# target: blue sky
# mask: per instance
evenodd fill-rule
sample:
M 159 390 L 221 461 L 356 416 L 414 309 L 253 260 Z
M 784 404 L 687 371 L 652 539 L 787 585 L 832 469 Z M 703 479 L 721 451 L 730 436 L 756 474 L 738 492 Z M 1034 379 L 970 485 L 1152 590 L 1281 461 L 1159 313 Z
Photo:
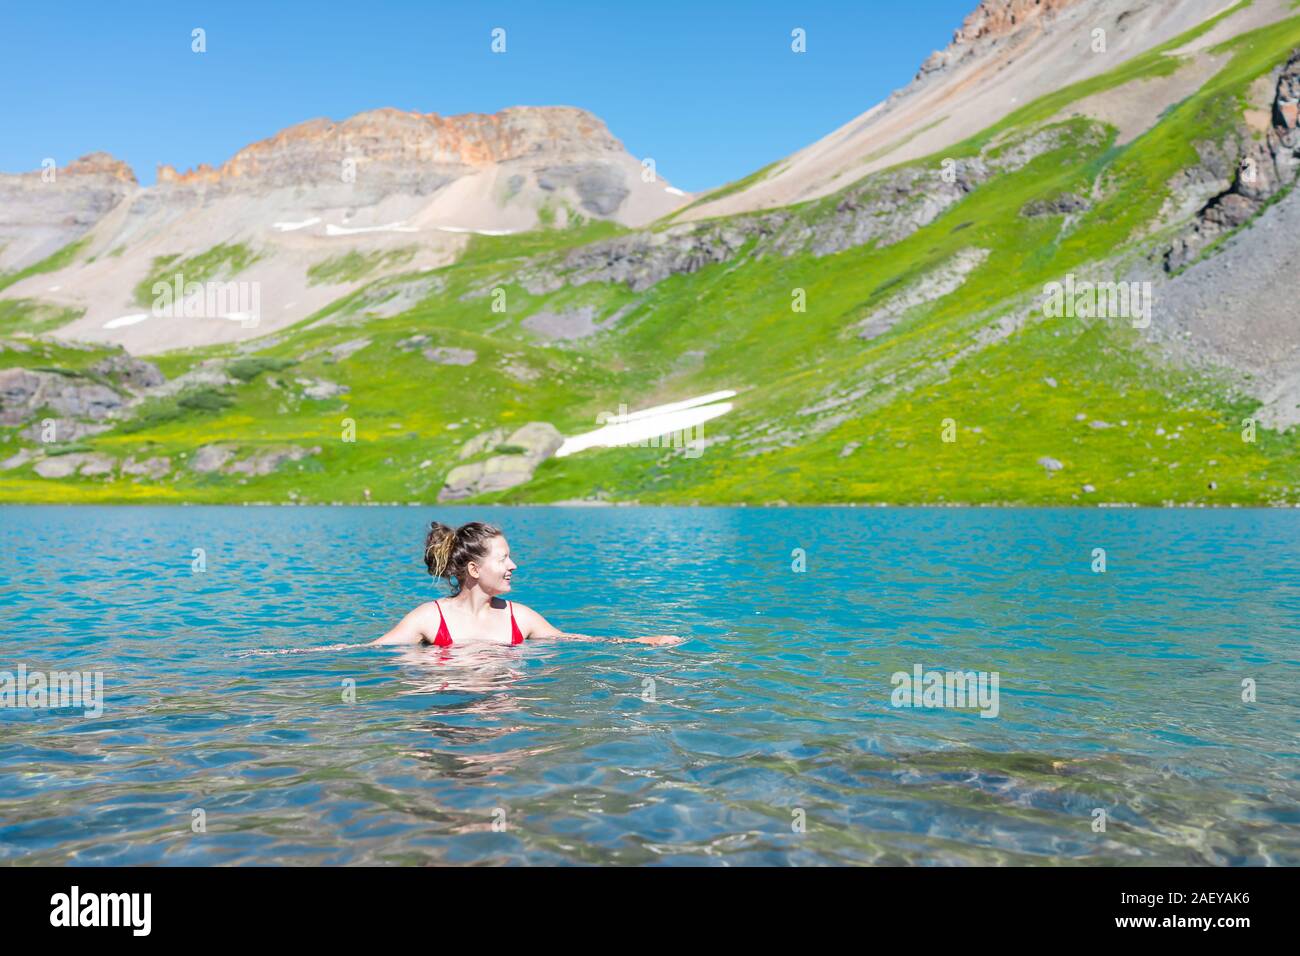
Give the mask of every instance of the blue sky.
M 337 119 L 380 106 L 439 113 L 491 112 L 513 105 L 573 105 L 598 114 L 636 157 L 654 157 L 660 174 L 681 188 L 696 192 L 739 178 L 823 136 L 907 83 L 930 50 L 943 47 L 977 0 L 818 2 L 538 2 L 527 3 L 361 2 L 103 2 L 0 2 L 0 171 L 35 170 L 47 155 L 62 165 L 86 153 L 104 149 L 129 163 L 143 183 L 153 183 L 158 162 L 184 169 L 205 161 L 218 166 L 240 148 L 298 122 L 321 116 Z M 489 51 L 493 27 L 507 30 L 504 56 Z M 207 30 L 207 53 L 191 53 L 191 29 Z M 807 53 L 791 53 L 791 29 L 807 30 Z

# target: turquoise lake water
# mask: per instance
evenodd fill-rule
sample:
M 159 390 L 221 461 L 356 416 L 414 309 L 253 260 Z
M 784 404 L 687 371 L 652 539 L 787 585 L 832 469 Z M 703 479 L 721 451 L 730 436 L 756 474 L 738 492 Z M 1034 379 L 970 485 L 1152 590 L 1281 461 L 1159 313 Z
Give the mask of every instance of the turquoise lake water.
M 0 507 L 0 670 L 103 672 L 103 715 L 89 718 L 73 708 L 0 707 L 0 863 L 142 864 L 575 863 L 670 864 L 1300 864 L 1300 653 L 1300 511 L 927 509 Z M 420 562 L 424 528 L 431 521 L 489 520 L 504 526 L 517 564 L 512 595 L 567 630 L 602 635 L 684 634 L 690 641 L 671 649 L 572 643 L 489 649 L 318 649 L 374 639 L 417 603 L 440 595 Z M 893 706 L 892 674 L 930 670 L 998 674 L 998 716 L 967 708 Z M 1105 549 L 1106 573 L 1094 573 L 1094 548 Z M 795 548 L 806 552 L 806 571 L 791 570 Z

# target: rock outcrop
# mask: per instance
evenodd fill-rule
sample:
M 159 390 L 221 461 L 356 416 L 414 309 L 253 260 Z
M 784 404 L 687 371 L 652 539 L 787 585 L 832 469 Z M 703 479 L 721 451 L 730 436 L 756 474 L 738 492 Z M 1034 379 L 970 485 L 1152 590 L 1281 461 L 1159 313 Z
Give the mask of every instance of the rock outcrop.
M 129 167 L 105 153 L 92 153 L 63 167 L 51 166 L 43 170 L 15 175 L 0 174 L 0 273 L 16 272 L 45 258 L 83 237 L 99 222 L 126 199 L 140 191 L 135 177 Z
M 1216 239 L 1239 228 L 1259 214 L 1268 202 L 1295 182 L 1300 166 L 1300 51 L 1296 51 L 1282 71 L 1277 82 L 1270 127 L 1263 141 L 1250 143 L 1242 157 L 1229 188 L 1215 196 L 1197 213 L 1188 229 L 1174 241 L 1164 255 L 1164 267 L 1167 272 L 1175 272 L 1191 263 Z
M 123 405 L 123 398 L 117 391 L 99 383 L 57 373 L 16 368 L 0 370 L 0 425 L 18 425 L 27 422 L 42 408 L 49 408 L 60 416 L 70 418 L 87 418 L 98 421 L 107 418 Z
M 166 393 L 169 384 L 156 366 L 123 353 L 110 356 L 91 366 L 88 374 L 16 367 L 0 370 L 0 425 L 19 425 L 29 422 L 43 409 L 54 412 L 53 422 L 58 436 L 56 441 L 66 441 L 107 430 L 111 425 L 110 419 L 119 418 L 145 397 Z M 39 433 L 43 426 L 38 423 L 22 434 L 33 440 L 45 440 Z
M 109 357 L 93 365 L 90 369 L 95 373 L 112 378 L 122 386 L 133 391 L 142 391 L 162 386 L 166 380 L 160 370 L 152 363 L 132 357 L 123 352 Z
M 396 210 L 395 195 L 435 201 L 454 184 L 466 197 L 482 192 L 461 218 L 465 229 L 496 229 L 502 206 L 569 208 L 586 216 L 640 225 L 679 206 L 686 197 L 660 181 L 646 183 L 640 175 L 641 167 L 600 119 L 585 110 L 569 107 L 515 107 L 497 113 L 444 116 L 384 108 L 364 112 L 341 121 L 318 119 L 298 124 L 244 148 L 217 168 L 204 164 L 185 172 L 160 164 L 157 191 L 164 201 L 184 202 L 190 196 L 264 195 L 283 190 L 310 190 L 305 208 L 335 207 L 352 210 L 376 205 Z M 461 180 L 481 181 L 478 191 Z
M 276 471 L 286 462 L 298 462 L 308 457 L 320 454 L 321 449 L 318 445 L 308 449 L 293 445 L 277 446 L 259 449 L 242 459 L 236 460 L 239 450 L 237 446 L 226 444 L 214 444 L 201 447 L 190 460 L 188 466 L 190 470 L 202 474 L 220 473 L 230 475 L 242 475 L 256 477 L 268 475 Z
M 199 448 L 189 462 L 189 469 L 204 475 L 219 471 L 235 454 L 235 449 L 229 446 L 219 445 L 206 445 Z
M 989 250 L 973 248 L 963 250 L 947 262 L 923 276 L 904 290 L 893 295 L 859 324 L 859 337 L 868 340 L 875 339 L 888 332 L 904 318 L 910 310 L 956 292 L 965 283 L 967 276 L 987 259 Z
M 313 119 L 238 150 L 228 161 L 183 172 L 160 165 L 156 184 L 142 189 L 125 167 L 105 155 L 89 156 L 44 179 L 40 172 L 0 177 L 0 274 L 15 274 L 61 250 L 59 268 L 15 280 L 10 296 L 37 300 L 81 313 L 52 334 L 62 338 L 121 344 L 137 355 L 219 343 L 237 343 L 287 327 L 374 280 L 393 280 L 320 317 L 321 323 L 347 323 L 364 313 L 383 316 L 405 311 L 440 287 L 441 277 L 409 276 L 448 264 L 461 252 L 470 234 L 504 235 L 549 226 L 561 228 L 600 218 L 633 227 L 651 223 L 691 200 L 658 176 L 644 177 L 642 165 L 594 114 L 573 107 L 517 107 L 490 114 L 450 116 L 378 108 L 340 121 Z M 275 310 L 239 305 L 251 322 L 168 322 L 164 316 L 142 312 L 140 282 L 154 277 L 162 255 L 179 264 L 193 263 L 221 245 L 250 251 L 236 271 L 205 278 L 234 280 L 275 295 Z M 334 259 L 345 266 L 326 283 L 318 283 L 318 267 Z
M 559 261 L 543 260 L 524 267 L 513 278 L 535 295 L 551 293 L 566 285 L 579 286 L 594 282 L 624 283 L 632 292 L 642 292 L 672 275 L 689 274 L 746 254 L 793 256 L 806 253 L 821 257 L 872 243 L 881 248 L 901 241 L 937 219 L 989 178 L 1021 169 L 1037 157 L 1074 140 L 1070 131 L 1059 128 L 1036 131 L 1015 141 L 990 145 L 980 155 L 954 162 L 949 170 L 934 166 L 910 166 L 869 176 L 824 201 L 835 205 L 811 220 L 787 210 L 738 216 L 721 222 L 685 223 L 662 229 L 637 231 L 573 249 Z M 567 316 L 547 313 L 524 320 L 524 326 L 553 338 L 578 338 L 597 330 L 591 316 L 576 310 Z M 1089 145 L 1102 135 L 1096 128 L 1085 133 Z M 494 280 L 469 295 L 483 295 L 500 280 Z
M 460 366 L 467 366 L 472 364 L 478 359 L 475 350 L 451 347 L 424 348 L 422 355 L 428 360 L 437 364 Z
M 322 401 L 336 398 L 350 391 L 350 387 L 345 385 L 321 379 L 298 379 L 297 384 L 304 386 L 303 391 L 304 396 L 313 400 Z
M 1073 193 L 1066 192 L 1050 198 L 1032 201 L 1021 210 L 1021 214 L 1028 218 L 1034 218 L 1048 216 L 1066 216 L 1085 211 L 1090 208 L 1090 202 L 1085 198 Z
M 32 442 L 59 443 L 75 441 L 107 431 L 113 426 L 106 423 L 92 423 L 69 418 L 54 418 L 33 423 L 19 433 L 20 437 Z
M 158 479 L 167 475 L 171 469 L 171 461 L 169 457 L 163 456 L 151 457 L 138 462 L 130 455 L 120 466 L 120 471 L 122 475 L 136 476 L 142 478 Z
M 1053 16 L 1062 9 L 1081 0 L 982 0 L 977 7 L 954 33 L 952 43 L 942 51 L 935 51 L 920 67 L 915 79 L 921 80 L 933 74 L 950 68 L 981 51 L 983 47 L 989 46 L 1031 27 L 1038 26 L 1040 21 Z
M 785 216 L 747 217 L 727 224 L 682 225 L 663 230 L 639 232 L 587 245 L 570 251 L 559 268 L 565 276 L 559 282 L 577 286 L 592 282 L 622 282 L 635 292 L 641 292 L 672 275 L 693 273 L 707 266 L 728 261 L 738 254 L 753 235 L 774 234 L 776 225 L 785 221 Z M 535 274 L 521 281 L 537 283 L 540 278 Z M 553 270 L 549 267 L 542 267 L 549 279 Z
M 112 456 L 100 453 L 72 453 L 41 459 L 32 468 L 39 477 L 50 479 L 56 479 L 69 477 L 75 474 L 87 477 L 97 477 L 111 474 L 116 462 Z
M 677 214 L 678 219 L 698 221 L 789 206 L 830 196 L 858 177 L 931 156 L 941 156 L 1039 98 L 1093 78 L 1167 42 L 1225 9 L 1220 0 L 982 0 L 945 49 L 928 57 L 911 83 L 815 142 L 740 181 L 706 195 Z M 1228 21 L 1243 31 L 1287 16 L 1281 3 L 1271 3 L 1269 12 L 1239 8 Z M 1104 38 L 1104 52 L 1093 47 Z
M 384 108 L 364 112 L 341 121 L 317 119 L 298 124 L 238 151 L 230 160 L 215 168 L 205 164 L 184 173 L 164 164 L 158 167 L 158 183 L 248 188 L 338 183 L 343 160 L 352 159 L 364 164 L 368 173 L 407 186 L 433 190 L 446 183 L 449 170 L 552 157 L 544 168 L 558 170 L 570 168 L 576 158 L 621 154 L 624 148 L 599 118 L 584 110 L 567 107 L 517 107 L 496 113 L 444 116 Z
M 1294 278 L 1295 240 L 1300 234 L 1300 189 L 1295 188 L 1272 204 L 1246 227 L 1224 238 L 1213 254 L 1196 261 L 1165 283 L 1157 292 L 1158 316 L 1146 333 L 1182 363 L 1194 368 L 1230 369 L 1239 374 L 1240 391 L 1261 403 L 1253 415 L 1261 426 L 1282 430 L 1300 424 L 1300 340 Z
M 310 456 L 319 454 L 322 449 L 318 446 L 307 449 L 297 446 L 287 446 L 259 450 L 245 459 L 231 463 L 224 468 L 225 473 L 253 476 L 266 476 L 276 471 L 284 464 L 290 462 L 298 462 Z
M 450 471 L 438 496 L 438 501 L 455 501 L 510 488 L 530 481 L 537 466 L 554 455 L 563 443 L 563 438 L 554 426 L 545 422 L 531 422 L 505 437 L 505 429 L 495 429 L 470 439 L 461 449 L 460 457 L 464 459 L 495 450 L 501 450 L 485 460 L 456 466 Z

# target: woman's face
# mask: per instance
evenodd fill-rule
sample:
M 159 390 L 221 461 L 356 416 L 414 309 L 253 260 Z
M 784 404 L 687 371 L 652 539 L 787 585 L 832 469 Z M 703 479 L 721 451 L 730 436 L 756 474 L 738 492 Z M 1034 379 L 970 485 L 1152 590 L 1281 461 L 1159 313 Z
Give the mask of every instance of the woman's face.
M 486 593 L 492 596 L 506 593 L 511 590 L 511 572 L 518 567 L 510 558 L 508 543 L 502 535 L 489 541 L 486 556 L 480 561 L 471 562 L 471 574 L 477 572 L 476 580 Z

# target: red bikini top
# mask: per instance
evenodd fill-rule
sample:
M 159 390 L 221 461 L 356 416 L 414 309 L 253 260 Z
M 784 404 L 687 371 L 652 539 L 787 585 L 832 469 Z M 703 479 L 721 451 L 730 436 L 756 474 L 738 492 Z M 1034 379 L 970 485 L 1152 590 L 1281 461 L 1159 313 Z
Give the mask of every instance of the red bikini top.
M 453 645 L 439 602 L 435 601 L 440 613 L 440 626 L 433 644 L 442 647 Z M 512 629 L 511 645 L 516 645 L 524 643 L 524 638 L 514 618 L 512 602 L 507 602 L 510 610 Z

